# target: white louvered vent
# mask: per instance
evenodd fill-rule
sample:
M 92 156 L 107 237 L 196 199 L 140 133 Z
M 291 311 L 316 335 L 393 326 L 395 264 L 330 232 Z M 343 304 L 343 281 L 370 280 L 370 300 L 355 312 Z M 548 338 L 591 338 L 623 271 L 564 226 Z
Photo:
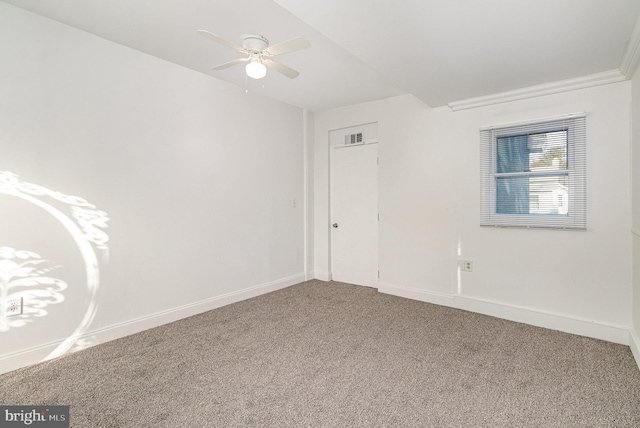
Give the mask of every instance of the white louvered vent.
M 363 135 L 362 133 L 357 133 L 353 134 L 349 134 L 345 135 L 345 145 L 349 145 L 364 144 Z

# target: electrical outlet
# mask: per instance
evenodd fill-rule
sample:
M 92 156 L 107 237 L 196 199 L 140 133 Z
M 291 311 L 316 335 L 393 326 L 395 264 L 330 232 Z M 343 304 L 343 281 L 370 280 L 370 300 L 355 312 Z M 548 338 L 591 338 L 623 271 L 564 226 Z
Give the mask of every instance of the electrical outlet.
M 458 269 L 461 271 L 472 272 L 473 270 L 473 262 L 472 260 L 468 260 L 458 259 Z
M 6 302 L 5 311 L 5 316 L 7 317 L 21 315 L 23 312 L 23 298 L 19 298 L 21 299 L 10 300 Z

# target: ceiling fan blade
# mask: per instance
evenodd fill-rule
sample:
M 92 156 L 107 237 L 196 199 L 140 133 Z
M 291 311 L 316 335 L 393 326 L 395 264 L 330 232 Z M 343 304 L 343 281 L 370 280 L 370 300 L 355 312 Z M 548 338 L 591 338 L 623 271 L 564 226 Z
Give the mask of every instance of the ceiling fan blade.
M 268 47 L 266 51 L 269 55 L 274 56 L 303 49 L 310 48 L 310 42 L 305 39 L 301 38 L 297 38 L 285 42 L 279 43 L 275 45 Z
M 206 30 L 197 30 L 196 32 L 200 35 L 204 37 L 208 38 L 233 49 L 242 52 L 245 50 L 240 46 L 232 42 L 226 40 Z
M 273 60 L 264 58 L 263 62 L 265 66 L 278 72 L 292 79 L 296 78 L 299 74 L 299 72 L 283 64 Z
M 250 61 L 250 58 L 246 57 L 248 58 L 241 58 L 237 59 L 218 65 L 219 66 L 212 67 L 212 70 L 222 70 L 233 66 L 238 64 L 245 63 Z

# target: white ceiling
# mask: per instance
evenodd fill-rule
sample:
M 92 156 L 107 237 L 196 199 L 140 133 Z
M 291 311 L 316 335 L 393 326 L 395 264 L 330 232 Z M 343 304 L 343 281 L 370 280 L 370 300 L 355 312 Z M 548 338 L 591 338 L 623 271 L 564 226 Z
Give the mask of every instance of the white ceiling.
M 309 0 L 2 0 L 9 3 L 56 20 L 112 41 L 229 82 L 295 106 L 315 111 L 411 93 L 434 108 L 451 102 L 619 69 L 640 13 L 640 0 Z M 242 65 L 221 71 L 210 71 L 211 67 L 239 57 L 237 52 L 196 35 L 196 29 L 206 29 L 240 45 L 242 33 L 261 33 L 273 44 L 300 36 L 311 41 L 311 49 L 281 55 L 278 60 L 301 72 L 294 81 L 271 71 L 260 81 L 245 78 Z

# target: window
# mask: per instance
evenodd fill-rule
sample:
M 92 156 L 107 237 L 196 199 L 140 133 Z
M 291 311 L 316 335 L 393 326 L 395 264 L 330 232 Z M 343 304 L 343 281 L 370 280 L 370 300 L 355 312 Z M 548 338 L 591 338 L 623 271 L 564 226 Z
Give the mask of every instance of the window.
M 586 229 L 586 119 L 584 113 L 551 119 L 510 125 L 486 127 L 480 130 L 481 144 L 481 226 L 487 226 L 557 228 L 562 229 Z

